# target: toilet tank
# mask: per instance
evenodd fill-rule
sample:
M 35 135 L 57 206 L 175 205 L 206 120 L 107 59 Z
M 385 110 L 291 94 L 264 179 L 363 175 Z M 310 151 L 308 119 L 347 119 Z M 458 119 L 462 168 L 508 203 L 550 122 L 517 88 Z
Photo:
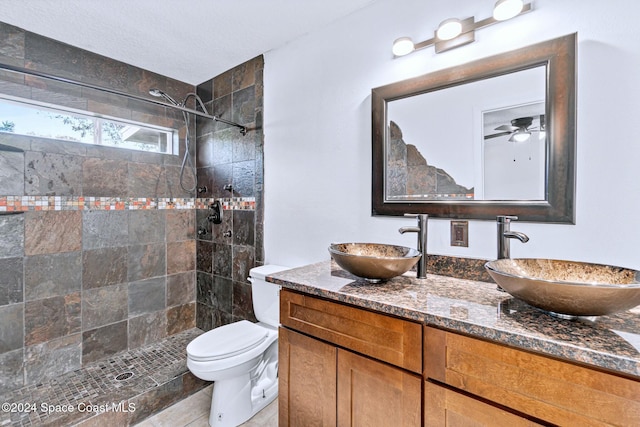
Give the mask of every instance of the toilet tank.
M 265 265 L 258 267 L 252 268 L 248 279 L 251 283 L 252 289 L 252 296 L 254 313 L 258 321 L 276 327 L 279 325 L 279 292 L 280 286 L 273 283 L 266 282 L 265 277 L 277 272 L 289 269 L 289 267 L 274 265 Z

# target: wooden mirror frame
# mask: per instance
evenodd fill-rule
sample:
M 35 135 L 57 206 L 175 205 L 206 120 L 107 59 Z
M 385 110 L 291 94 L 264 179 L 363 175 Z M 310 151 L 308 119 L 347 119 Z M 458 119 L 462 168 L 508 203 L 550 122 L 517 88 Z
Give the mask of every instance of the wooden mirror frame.
M 577 34 L 576 33 L 424 75 L 372 89 L 372 215 L 394 216 L 409 213 L 425 213 L 438 218 L 495 220 L 497 215 L 516 215 L 522 221 L 562 223 L 575 223 L 576 117 L 576 71 L 575 66 Z M 394 100 L 528 69 L 545 65 L 547 74 L 545 115 L 547 137 L 546 158 L 545 200 L 499 201 L 480 200 L 476 201 L 433 201 L 391 202 L 385 200 L 385 149 L 388 132 L 387 103 Z

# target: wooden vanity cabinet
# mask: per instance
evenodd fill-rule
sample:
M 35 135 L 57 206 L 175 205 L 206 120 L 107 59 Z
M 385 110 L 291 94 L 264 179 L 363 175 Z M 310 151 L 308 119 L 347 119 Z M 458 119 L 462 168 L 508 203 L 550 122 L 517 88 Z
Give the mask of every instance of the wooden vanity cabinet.
M 635 380 L 501 345 L 425 326 L 424 361 L 425 389 L 424 393 L 425 415 L 425 426 L 515 426 L 524 425 L 597 426 L 640 426 L 640 382 Z
M 421 426 L 422 412 L 422 328 L 419 324 L 289 291 L 282 289 L 279 343 L 279 426 L 385 426 Z

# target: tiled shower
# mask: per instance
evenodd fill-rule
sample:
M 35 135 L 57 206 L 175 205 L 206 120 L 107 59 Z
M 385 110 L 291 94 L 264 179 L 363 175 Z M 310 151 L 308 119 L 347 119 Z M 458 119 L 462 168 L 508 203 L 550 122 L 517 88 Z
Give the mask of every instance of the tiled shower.
M 253 319 L 250 288 L 246 280 L 250 268 L 262 262 L 262 56 L 250 61 L 196 87 L 48 39 L 0 22 L 0 62 L 145 97 L 150 88 L 158 87 L 180 100 L 196 89 L 211 113 L 243 124 L 250 130 L 245 137 L 229 126 L 200 119 L 195 124 L 198 192 L 187 193 L 178 185 L 185 133 L 181 112 L 115 95 L 35 77 L 0 71 L 0 93 L 180 129 L 180 155 L 169 155 L 0 133 L 0 144 L 20 148 L 23 152 L 0 151 L 0 210 L 18 210 L 24 213 L 0 216 L 0 396 L 21 395 L 19 390 L 48 384 L 67 373 L 124 357 L 133 350 L 148 348 L 197 327 L 204 330 L 240 319 Z M 208 205 L 219 198 L 225 208 L 221 225 L 210 224 Z M 184 378 L 186 393 L 197 389 L 192 380 Z M 152 404 L 147 413 L 158 410 Z

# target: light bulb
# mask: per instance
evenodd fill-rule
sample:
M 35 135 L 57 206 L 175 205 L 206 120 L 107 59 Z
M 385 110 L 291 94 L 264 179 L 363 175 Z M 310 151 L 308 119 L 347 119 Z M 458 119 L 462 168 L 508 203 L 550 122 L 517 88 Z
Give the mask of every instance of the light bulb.
M 441 40 L 448 40 L 452 39 L 456 37 L 461 33 L 462 29 L 462 25 L 459 19 L 454 18 L 450 18 L 442 22 L 439 26 L 436 32 L 436 36 Z
M 510 139 L 510 141 L 517 142 L 523 142 L 527 141 L 530 137 L 530 133 L 531 132 L 518 130 L 514 133 Z
M 522 10 L 524 6 L 523 0 L 498 0 L 494 7 L 493 15 L 494 19 L 499 21 L 506 20 L 510 19 L 518 15 Z
M 406 55 L 410 53 L 414 50 L 414 44 L 411 38 L 407 37 L 402 37 L 394 40 L 392 51 L 395 56 L 401 56 Z

